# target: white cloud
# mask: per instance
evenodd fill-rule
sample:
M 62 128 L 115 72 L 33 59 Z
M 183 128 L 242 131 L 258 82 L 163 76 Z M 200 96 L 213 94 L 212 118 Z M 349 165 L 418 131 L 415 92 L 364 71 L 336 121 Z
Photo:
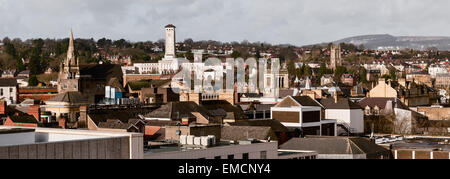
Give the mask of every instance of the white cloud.
M 4 36 L 26 38 L 62 38 L 68 36 L 69 29 L 73 28 L 76 36 L 84 38 L 100 38 L 105 37 L 115 39 L 124 38 L 134 41 L 157 40 L 163 38 L 163 26 L 169 23 L 174 23 L 178 27 L 177 36 L 179 41 L 189 37 L 200 40 L 241 41 L 245 39 L 251 41 L 265 41 L 273 43 L 289 43 L 299 45 L 332 41 L 351 36 L 378 33 L 388 33 L 394 35 L 429 35 L 450 36 L 447 30 L 450 26 L 447 22 L 450 12 L 446 9 L 450 6 L 450 1 L 444 0 L 425 1 L 421 0 L 286 0 L 279 1 L 267 0 L 151 0 L 40 0 L 0 0 L 0 38 Z

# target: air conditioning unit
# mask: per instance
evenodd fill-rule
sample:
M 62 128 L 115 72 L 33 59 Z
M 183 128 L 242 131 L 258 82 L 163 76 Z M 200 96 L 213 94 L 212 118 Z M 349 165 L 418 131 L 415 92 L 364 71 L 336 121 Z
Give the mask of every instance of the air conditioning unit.
M 211 146 L 215 146 L 216 144 L 216 137 L 213 135 L 209 135 L 208 138 L 211 142 Z
M 200 146 L 201 144 L 201 137 L 194 137 L 194 145 Z
M 201 139 L 201 145 L 203 146 L 207 146 L 205 147 L 211 146 L 211 142 L 210 138 L 209 138 L 206 136 L 202 136 Z
M 189 135 L 191 136 L 187 136 L 187 145 L 194 145 L 194 140 L 195 136 Z
M 181 135 L 180 138 L 180 142 L 182 145 L 186 145 L 187 143 L 187 136 L 185 135 Z

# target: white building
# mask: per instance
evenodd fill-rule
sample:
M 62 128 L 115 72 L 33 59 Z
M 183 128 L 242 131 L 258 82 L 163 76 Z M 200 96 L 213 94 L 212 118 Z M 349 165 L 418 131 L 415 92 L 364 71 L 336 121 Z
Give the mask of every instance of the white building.
M 140 159 L 144 158 L 143 145 L 143 134 L 139 133 L 117 132 L 101 131 L 60 129 L 44 128 L 6 127 L 0 126 L 0 159 Z
M 271 108 L 271 118 L 277 120 L 287 127 L 294 128 L 302 130 L 304 135 L 335 136 L 337 135 L 337 124 L 336 120 L 330 119 L 324 119 L 322 113 L 322 107 L 320 103 L 313 99 L 307 96 L 295 96 L 297 97 L 288 96 L 275 106 Z
M 431 65 L 428 70 L 428 72 L 431 76 L 432 78 L 436 78 L 436 75 L 439 74 L 444 74 L 448 73 L 448 71 L 445 65 Z
M 330 98 L 326 99 L 323 99 L 320 101 L 325 109 L 325 119 L 332 119 L 337 120 L 338 125 L 343 128 L 344 131 L 340 131 L 338 130 L 338 134 L 342 134 L 342 132 L 346 133 L 349 132 L 353 134 L 360 134 L 364 133 L 364 112 L 362 108 L 357 104 L 345 98 Z
M 367 70 L 380 70 L 381 75 L 389 74 L 389 70 L 387 66 L 384 62 L 374 62 L 371 64 L 367 64 L 361 65 Z
M 0 79 L 0 100 L 4 100 L 6 101 L 8 105 L 17 103 L 17 89 L 18 87 L 16 79 L 10 78 L 6 78 L 8 79 Z

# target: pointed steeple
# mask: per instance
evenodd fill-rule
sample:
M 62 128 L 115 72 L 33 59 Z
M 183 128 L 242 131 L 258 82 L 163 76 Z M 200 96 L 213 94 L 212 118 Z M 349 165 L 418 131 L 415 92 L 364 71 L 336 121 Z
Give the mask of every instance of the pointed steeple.
M 311 82 L 309 77 L 307 77 L 305 87 L 305 89 L 310 90 L 311 90 Z
M 68 47 L 66 63 L 68 65 L 76 65 L 74 50 L 74 41 L 72 29 L 71 28 L 70 34 L 69 47 Z

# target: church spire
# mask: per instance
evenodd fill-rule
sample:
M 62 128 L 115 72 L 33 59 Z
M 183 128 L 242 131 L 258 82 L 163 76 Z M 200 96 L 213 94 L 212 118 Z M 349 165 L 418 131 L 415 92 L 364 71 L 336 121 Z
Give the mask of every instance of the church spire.
M 74 65 L 76 65 L 74 50 L 74 41 L 72 29 L 71 29 L 70 33 L 69 48 L 68 46 L 67 57 L 67 64 Z

